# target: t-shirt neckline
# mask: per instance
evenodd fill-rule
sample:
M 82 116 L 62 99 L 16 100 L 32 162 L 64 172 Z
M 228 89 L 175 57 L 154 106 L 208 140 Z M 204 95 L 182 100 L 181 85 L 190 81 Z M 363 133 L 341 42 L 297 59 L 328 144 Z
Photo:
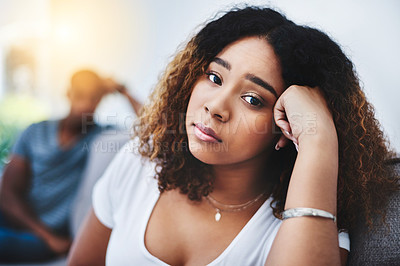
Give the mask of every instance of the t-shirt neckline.
M 228 246 L 224 249 L 222 253 L 207 265 L 207 266 L 211 266 L 215 265 L 224 259 L 230 251 L 240 239 L 249 229 L 255 221 L 265 210 L 265 208 L 268 208 L 271 201 L 273 197 L 269 197 L 259 208 L 256 212 L 245 225 L 235 237 Z M 140 232 L 140 248 L 143 254 L 148 258 L 154 262 L 156 262 L 161 265 L 169 266 L 170 265 L 150 253 L 145 245 L 145 234 L 148 224 L 151 215 L 160 196 L 158 189 L 157 189 L 149 204 L 149 208 L 148 209 L 142 226 Z
M 59 138 L 59 134 L 60 126 L 62 119 L 57 119 L 59 120 L 53 120 L 53 127 L 52 131 L 56 133 L 55 134 L 51 134 L 55 137 L 53 139 L 54 143 L 59 151 L 64 152 L 68 152 L 73 150 L 77 148 L 79 148 L 81 142 L 82 142 L 87 139 L 90 134 L 92 134 L 92 131 L 95 131 L 94 128 L 89 129 L 86 133 L 79 137 L 73 144 L 68 147 L 62 147 Z

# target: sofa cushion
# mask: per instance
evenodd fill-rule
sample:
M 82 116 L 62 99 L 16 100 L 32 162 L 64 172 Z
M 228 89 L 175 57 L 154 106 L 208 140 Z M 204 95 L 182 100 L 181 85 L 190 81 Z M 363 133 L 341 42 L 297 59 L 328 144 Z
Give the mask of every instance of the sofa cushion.
M 397 191 L 391 198 L 388 203 L 386 221 L 387 225 L 381 224 L 378 226 L 374 227 L 369 231 L 367 227 L 363 223 L 350 233 L 350 242 L 351 246 L 347 265 L 383 265 L 400 265 L 400 191 Z M 395 168 L 398 175 L 400 174 L 400 164 L 399 160 L 395 160 L 393 166 Z M 379 222 L 379 217 L 375 217 L 375 221 Z

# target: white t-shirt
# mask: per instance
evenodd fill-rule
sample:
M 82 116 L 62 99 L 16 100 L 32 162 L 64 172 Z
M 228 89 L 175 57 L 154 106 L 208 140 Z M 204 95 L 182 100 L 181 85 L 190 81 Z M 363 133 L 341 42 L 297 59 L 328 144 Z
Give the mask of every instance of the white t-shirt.
M 112 229 L 106 256 L 106 264 L 111 265 L 168 265 L 148 252 L 145 246 L 144 241 L 145 232 L 150 215 L 160 195 L 155 177 L 154 164 L 138 154 L 137 149 L 137 141 L 131 140 L 123 147 L 113 160 L 104 174 L 95 185 L 93 192 L 93 206 L 95 214 L 104 225 Z M 280 226 L 282 221 L 275 217 L 270 206 L 271 199 L 267 199 L 225 250 L 213 261 L 209 265 L 264 265 L 271 246 Z M 339 233 L 339 246 L 349 250 L 349 237 L 347 233 Z

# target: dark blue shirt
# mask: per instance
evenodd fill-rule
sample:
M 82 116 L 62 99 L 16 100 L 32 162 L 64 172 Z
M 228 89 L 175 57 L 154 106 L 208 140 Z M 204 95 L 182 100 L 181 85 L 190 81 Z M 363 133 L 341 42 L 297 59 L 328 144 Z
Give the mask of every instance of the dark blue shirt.
M 35 213 L 45 224 L 60 234 L 66 234 L 68 230 L 69 217 L 73 200 L 80 182 L 83 170 L 84 169 L 91 141 L 101 132 L 102 128 L 95 124 L 87 128 L 87 132 L 82 133 L 82 136 L 72 147 L 65 149 L 59 146 L 58 129 L 60 120 L 51 120 L 49 121 L 44 121 L 30 125 L 26 130 L 21 133 L 13 148 L 12 153 L 20 156 L 29 161 L 31 169 L 31 179 L 30 188 L 27 194 L 27 200 Z

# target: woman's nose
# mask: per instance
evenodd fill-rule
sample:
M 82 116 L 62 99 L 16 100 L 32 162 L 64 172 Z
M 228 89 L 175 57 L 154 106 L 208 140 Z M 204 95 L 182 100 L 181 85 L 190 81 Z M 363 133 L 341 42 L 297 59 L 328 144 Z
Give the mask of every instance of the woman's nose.
M 228 97 L 227 97 L 223 95 L 214 95 L 217 97 L 215 97 L 209 101 L 207 101 L 204 105 L 204 110 L 211 115 L 212 118 L 215 118 L 222 122 L 227 122 L 230 118 L 230 112 L 229 107 L 230 105 Z

